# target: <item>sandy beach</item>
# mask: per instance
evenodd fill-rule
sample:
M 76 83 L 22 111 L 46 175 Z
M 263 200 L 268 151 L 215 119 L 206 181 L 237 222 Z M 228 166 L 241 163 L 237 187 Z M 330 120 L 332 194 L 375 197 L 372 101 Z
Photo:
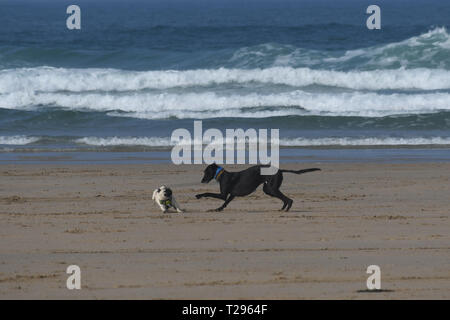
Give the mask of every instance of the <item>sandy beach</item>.
M 195 193 L 219 190 L 215 182 L 205 185 L 199 184 L 204 166 L 145 165 L 1 165 L 0 170 L 0 299 L 83 299 L 393 299 L 450 299 L 450 224 L 449 217 L 450 163 L 392 164 L 318 164 L 287 164 L 283 168 L 321 167 L 323 171 L 298 176 L 287 173 L 281 190 L 295 200 L 290 212 L 279 212 L 281 201 L 267 196 L 259 189 L 249 197 L 235 199 L 223 213 L 206 212 L 222 204 L 219 200 L 195 199 Z M 151 198 L 152 190 L 162 184 L 170 185 L 186 213 L 162 214 Z M 373 264 L 381 266 L 382 292 L 366 292 L 366 267 Z M 82 290 L 67 290 L 66 285 L 66 268 L 73 263 L 81 268 Z M 238 167 L 226 166 L 231 171 Z

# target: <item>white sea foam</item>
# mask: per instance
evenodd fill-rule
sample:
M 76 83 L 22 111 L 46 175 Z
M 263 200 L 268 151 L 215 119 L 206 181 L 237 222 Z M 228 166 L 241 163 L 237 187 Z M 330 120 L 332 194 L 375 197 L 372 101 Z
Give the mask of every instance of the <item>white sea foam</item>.
M 0 136 L 0 145 L 25 145 L 33 143 L 39 140 L 40 139 L 36 137 L 18 136 Z
M 450 71 L 441 69 L 410 69 L 359 71 L 350 71 L 346 72 L 325 70 L 316 70 L 307 68 L 275 67 L 264 69 L 206 69 L 179 71 L 150 71 L 140 72 L 109 69 L 70 69 L 46 67 L 11 69 L 0 71 L 0 94 L 23 91 L 30 92 L 81 92 L 104 91 L 110 92 L 137 91 L 147 89 L 166 89 L 171 88 L 219 85 L 234 83 L 240 84 L 253 83 L 284 85 L 299 87 L 314 85 L 330 86 L 360 90 L 382 90 L 386 89 L 399 90 L 414 89 L 427 90 L 450 89 Z
M 450 93 L 409 94 L 384 94 L 355 92 L 337 93 L 312 93 L 299 90 L 289 92 L 273 94 L 219 95 L 211 92 L 201 93 L 170 94 L 166 93 L 158 94 L 143 93 L 126 95 L 92 93 L 76 94 L 16 92 L 0 96 L 0 108 L 13 109 L 35 109 L 44 106 L 56 106 L 74 110 L 110 111 L 109 115 L 153 119 L 159 119 L 171 117 L 184 118 L 239 117 L 261 117 L 296 115 L 359 116 L 371 116 L 375 117 L 396 114 L 430 113 L 442 110 L 450 110 Z
M 413 146 L 416 145 L 450 145 L 450 137 L 416 137 L 412 138 L 396 137 L 366 137 L 362 138 L 348 137 L 333 137 L 311 138 L 300 137 L 296 138 L 282 138 L 279 142 L 279 146 L 292 147 L 321 146 L 374 146 L 407 145 Z M 115 137 L 84 137 L 73 140 L 75 143 L 101 147 L 124 146 L 168 147 L 174 146 L 180 142 L 175 141 L 171 141 L 170 137 Z M 37 142 L 41 139 L 37 137 L 19 136 L 0 136 L 0 145 L 26 145 Z M 224 133 L 224 142 L 227 143 L 227 140 Z
M 288 138 L 280 139 L 279 145 L 289 147 L 322 146 L 379 146 L 402 145 L 450 145 L 450 137 L 419 137 L 413 138 L 391 137 L 369 137 L 365 138 L 343 137 L 306 138 L 299 137 L 297 138 Z M 137 146 L 160 147 L 170 147 L 176 143 L 170 141 L 170 138 L 158 137 L 106 137 L 102 138 L 94 137 L 84 137 L 86 138 L 77 139 L 76 142 L 94 146 Z
M 156 147 L 161 146 L 168 146 L 173 145 L 170 140 L 170 138 L 158 137 L 108 137 L 104 138 L 98 137 L 83 137 L 85 138 L 76 139 L 75 142 L 81 144 L 85 144 L 95 146 L 152 146 Z
M 305 138 L 283 139 L 280 140 L 280 145 L 283 146 L 379 146 L 402 145 L 450 145 L 450 137 L 434 137 L 424 138 L 426 137 L 408 138 L 393 137 L 377 138 L 373 137 L 367 138 L 339 137 L 328 137 L 326 138 L 310 138 L 312 139 Z

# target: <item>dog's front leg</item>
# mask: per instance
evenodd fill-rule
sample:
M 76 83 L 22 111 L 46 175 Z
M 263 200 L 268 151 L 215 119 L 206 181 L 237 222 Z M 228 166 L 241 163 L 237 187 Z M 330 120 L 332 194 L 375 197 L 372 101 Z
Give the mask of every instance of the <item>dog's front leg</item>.
M 199 199 L 203 197 L 210 197 L 219 199 L 224 200 L 226 200 L 226 194 L 207 193 L 201 193 L 203 194 L 198 194 L 197 193 L 196 198 Z
M 168 210 L 166 209 L 168 209 L 167 206 L 163 205 L 165 204 L 158 203 L 158 204 L 160 207 L 163 213 L 167 213 Z
M 215 211 L 219 212 L 223 210 L 234 198 L 236 196 L 229 194 L 231 195 L 227 198 L 229 199 L 226 199 L 223 205 L 215 210 Z

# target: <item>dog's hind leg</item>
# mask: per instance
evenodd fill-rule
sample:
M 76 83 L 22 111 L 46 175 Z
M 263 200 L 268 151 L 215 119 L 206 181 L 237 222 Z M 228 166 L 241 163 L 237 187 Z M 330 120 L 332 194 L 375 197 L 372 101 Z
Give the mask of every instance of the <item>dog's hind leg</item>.
M 270 196 L 275 197 L 283 201 L 283 207 L 279 210 L 281 211 L 286 209 L 286 211 L 289 211 L 293 203 L 293 200 L 284 195 L 279 189 L 274 189 L 270 187 L 270 184 L 265 183 L 263 189 L 264 193 L 265 193 Z
M 289 198 L 288 199 L 288 203 L 285 211 L 287 211 L 285 212 L 289 211 L 293 203 L 293 200 Z
M 289 211 L 293 203 L 293 200 L 289 198 L 283 194 L 278 190 L 275 192 L 277 193 L 281 196 L 279 197 L 283 197 L 283 207 L 279 210 L 281 211 L 286 210 L 284 211 Z

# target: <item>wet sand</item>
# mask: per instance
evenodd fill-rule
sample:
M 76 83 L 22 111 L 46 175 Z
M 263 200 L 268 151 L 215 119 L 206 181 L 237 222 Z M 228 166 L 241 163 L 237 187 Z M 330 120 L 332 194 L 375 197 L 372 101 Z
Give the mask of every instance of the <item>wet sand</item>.
M 357 163 L 341 164 L 312 164 L 284 164 L 283 168 L 321 167 L 323 171 L 300 175 L 286 174 L 281 190 L 295 201 L 290 212 L 279 212 L 281 202 L 264 194 L 260 188 L 249 197 L 236 199 L 221 213 L 206 212 L 221 205 L 221 201 L 213 199 L 195 199 L 194 194 L 202 192 L 217 192 L 218 186 L 215 182 L 205 185 L 199 184 L 204 166 L 140 165 L 0 165 L 0 299 L 49 299 L 298 299 L 450 299 L 450 293 L 450 163 L 386 164 Z M 162 214 L 159 208 L 151 199 L 153 189 L 162 184 L 169 185 L 186 213 Z M 382 292 L 366 292 L 367 265 L 380 265 Z M 80 266 L 82 290 L 66 289 L 66 268 L 73 264 Z

